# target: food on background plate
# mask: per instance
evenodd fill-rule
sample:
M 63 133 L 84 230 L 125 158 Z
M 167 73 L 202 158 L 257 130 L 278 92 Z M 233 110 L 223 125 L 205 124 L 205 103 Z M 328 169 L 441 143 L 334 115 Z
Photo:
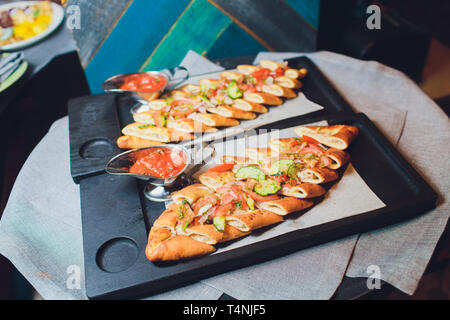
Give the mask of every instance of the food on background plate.
M 151 261 L 163 261 L 176 260 L 201 256 L 215 251 L 215 244 L 243 237 L 260 228 L 283 222 L 285 216 L 295 212 L 303 212 L 315 205 L 315 199 L 325 196 L 326 190 L 321 184 L 337 180 L 340 176 L 336 170 L 349 161 L 349 155 L 344 151 L 329 147 L 307 136 L 270 140 L 271 148 L 246 148 L 247 156 L 224 155 L 221 159 L 223 163 L 210 168 L 198 177 L 199 182 L 175 192 L 171 196 L 173 201 L 154 223 L 151 229 L 146 250 L 147 258 Z M 357 136 L 357 128 L 346 125 L 348 131 L 356 132 L 352 140 Z M 332 126 L 323 126 L 325 133 Z
M 185 84 L 178 89 L 169 91 L 160 96 L 160 92 L 138 92 L 142 97 L 147 100 L 150 110 L 132 115 L 136 122 L 125 127 L 122 131 L 124 135 L 165 143 L 193 139 L 196 137 L 191 133 L 212 132 L 218 131 L 217 127 L 239 126 L 241 120 L 248 120 L 255 119 L 259 113 L 266 113 L 270 110 L 265 106 L 277 106 L 282 104 L 284 99 L 294 98 L 298 95 L 294 90 L 302 87 L 301 81 L 297 79 L 305 75 L 300 70 L 289 68 L 287 63 L 274 62 L 270 64 L 268 60 L 257 66 L 243 65 L 237 67 L 238 71 L 225 71 L 220 74 L 220 79 L 214 79 L 204 78 L 199 80 L 197 84 Z M 141 74 L 139 79 L 133 75 L 123 84 L 122 89 L 127 90 L 150 90 L 163 88 L 165 84 L 165 79 L 153 80 Z M 171 131 L 189 133 L 189 135 L 182 135 L 176 139 L 170 139 Z M 135 144 L 122 143 L 123 137 L 118 146 L 123 149 Z
M 47 30 L 52 20 L 53 11 L 50 2 L 44 1 L 40 1 L 35 4 L 22 7 L 14 8 L 0 12 L 0 46 L 2 46 L 18 42 L 29 39 Z

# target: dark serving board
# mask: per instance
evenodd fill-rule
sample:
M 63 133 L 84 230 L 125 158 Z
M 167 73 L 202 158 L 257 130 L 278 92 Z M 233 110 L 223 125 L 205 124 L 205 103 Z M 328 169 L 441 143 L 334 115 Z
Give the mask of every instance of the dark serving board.
M 277 122 L 261 127 L 267 129 L 280 129 L 327 119 L 330 124 L 344 123 L 357 126 L 361 133 L 348 150 L 355 168 L 367 184 L 386 205 L 386 207 L 301 230 L 293 231 L 274 238 L 224 252 L 179 262 L 153 263 L 147 260 L 144 252 L 150 227 L 164 209 L 164 204 L 149 201 L 142 195 L 143 183 L 133 178 L 107 175 L 103 170 L 105 164 L 113 154 L 120 152 L 114 145 L 114 140 L 118 137 L 121 126 L 132 120 L 128 110 L 133 103 L 125 97 L 105 95 L 82 98 L 72 101 L 69 108 L 72 174 L 75 181 L 80 182 L 80 189 L 86 286 L 86 293 L 91 299 L 118 298 L 137 298 L 176 288 L 203 278 L 278 257 L 305 248 L 394 223 L 423 213 L 435 207 L 437 195 L 396 150 L 364 114 L 355 114 L 308 59 L 302 58 L 295 60 L 308 65 L 310 76 L 305 83 L 305 93 L 309 99 L 324 106 L 325 110 Z

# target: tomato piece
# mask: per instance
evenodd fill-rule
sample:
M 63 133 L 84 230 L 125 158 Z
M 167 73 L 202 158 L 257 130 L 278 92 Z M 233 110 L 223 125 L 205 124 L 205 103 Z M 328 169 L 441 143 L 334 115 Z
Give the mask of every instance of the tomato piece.
M 228 163 L 224 164 L 220 164 L 213 167 L 208 170 L 208 171 L 215 172 L 223 172 L 231 170 L 234 167 L 234 163 Z
M 254 200 L 257 201 L 262 202 L 269 201 L 273 201 L 279 199 L 279 197 L 278 195 L 262 196 L 259 195 L 254 192 L 249 190 L 245 190 L 245 193 Z
M 302 140 L 308 143 L 311 143 L 317 144 L 321 143 L 316 140 L 308 136 L 305 135 L 304 134 L 302 139 L 304 139 Z
M 258 70 L 253 72 L 252 75 L 255 79 L 259 80 L 263 80 L 265 79 L 270 75 L 271 71 L 271 70 L 266 68 L 262 68 Z
M 284 72 L 283 68 L 279 67 L 274 71 L 276 75 L 277 76 L 281 76 L 285 73 Z
M 180 105 L 191 104 L 191 101 L 190 100 L 186 100 L 180 99 L 182 100 L 175 100 L 171 102 L 171 106 L 174 107 Z

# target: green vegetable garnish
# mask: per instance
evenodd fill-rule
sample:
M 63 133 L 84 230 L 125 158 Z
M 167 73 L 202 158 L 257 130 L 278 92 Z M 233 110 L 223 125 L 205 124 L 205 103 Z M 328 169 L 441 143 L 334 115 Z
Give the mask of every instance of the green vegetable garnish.
M 165 99 L 166 104 L 169 105 L 173 102 L 174 98 L 173 97 L 169 97 Z
M 239 209 L 242 209 L 242 203 L 243 202 L 239 201 L 234 200 L 234 202 Z
M 270 170 L 270 175 L 275 175 L 278 173 L 287 173 L 288 170 L 290 166 L 294 165 L 294 160 L 288 159 L 280 159 L 272 164 Z
M 251 178 L 259 180 L 263 180 L 267 178 L 266 177 L 262 170 L 257 167 L 253 166 L 247 166 L 240 168 L 235 174 L 236 179 L 237 178 Z
M 213 224 L 219 232 L 224 232 L 226 224 L 226 221 L 224 217 L 214 217 L 213 220 Z
M 185 231 L 185 229 L 189 226 L 190 222 L 188 221 L 186 221 L 183 226 L 183 231 Z
M 243 93 L 239 88 L 236 81 L 234 80 L 232 80 L 228 86 L 227 91 L 228 96 L 233 99 L 236 99 L 242 97 Z
M 273 194 L 276 194 L 281 188 L 280 184 L 273 180 L 269 179 L 267 180 L 263 180 L 258 183 L 255 187 L 255 191 L 258 195 L 265 196 Z
M 142 125 L 138 126 L 139 129 L 143 129 L 151 127 L 153 127 L 156 125 L 152 124 L 144 124 L 146 125 Z

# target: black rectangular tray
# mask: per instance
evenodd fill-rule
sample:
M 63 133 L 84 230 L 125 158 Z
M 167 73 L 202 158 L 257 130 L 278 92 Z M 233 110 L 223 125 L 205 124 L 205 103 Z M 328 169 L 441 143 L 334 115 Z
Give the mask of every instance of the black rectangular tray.
M 114 139 L 118 137 L 121 126 L 130 121 L 129 108 L 132 102 L 117 96 L 96 96 L 72 101 L 70 107 L 71 166 L 74 180 L 80 182 L 80 190 L 86 286 L 86 292 L 89 298 L 97 299 L 108 298 L 137 298 L 176 288 L 203 278 L 278 257 L 292 252 L 353 234 L 363 232 L 407 219 L 425 212 L 435 207 L 437 195 L 396 150 L 364 114 L 354 114 L 343 99 L 338 97 L 330 98 L 338 94 L 321 74 L 314 80 L 314 68 L 309 64 L 310 82 L 305 81 L 305 88 L 313 91 L 322 100 L 315 100 L 305 92 L 309 99 L 327 108 L 318 112 L 284 120 L 260 127 L 266 129 L 280 129 L 327 119 L 330 124 L 344 123 L 357 126 L 361 133 L 349 149 L 352 164 L 367 184 L 386 205 L 386 207 L 301 230 L 293 231 L 277 237 L 228 251 L 180 262 L 162 263 L 152 263 L 147 260 L 144 252 L 150 227 L 164 209 L 163 204 L 149 201 L 142 194 L 142 182 L 132 178 L 107 175 L 103 170 L 105 164 L 113 154 L 120 152 L 114 145 Z M 308 60 L 300 58 L 301 63 L 312 63 Z

